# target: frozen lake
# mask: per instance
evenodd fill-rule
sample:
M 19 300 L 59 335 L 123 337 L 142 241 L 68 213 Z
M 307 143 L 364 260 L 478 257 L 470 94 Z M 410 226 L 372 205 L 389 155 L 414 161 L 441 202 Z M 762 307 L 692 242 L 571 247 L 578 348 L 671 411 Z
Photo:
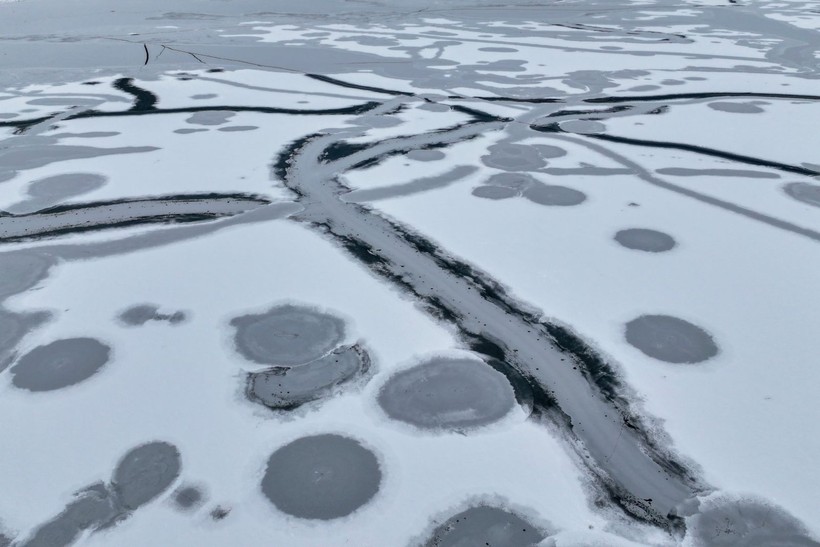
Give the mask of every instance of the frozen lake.
M 0 546 L 344 546 L 820 546 L 820 397 L 820 339 L 820 2 L 752 0 L 387 1 L 148 0 L 137 2 L 0 0 L 0 417 Z

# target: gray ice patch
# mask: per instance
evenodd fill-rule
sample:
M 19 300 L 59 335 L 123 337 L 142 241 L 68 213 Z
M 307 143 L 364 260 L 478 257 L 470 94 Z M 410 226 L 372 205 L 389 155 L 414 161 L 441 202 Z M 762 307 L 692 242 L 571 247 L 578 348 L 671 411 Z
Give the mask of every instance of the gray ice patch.
M 202 100 L 216 98 L 218 95 L 214 93 L 208 93 L 206 94 L 199 94 L 191 95 L 190 98 L 196 100 Z
M 57 390 L 82 382 L 95 374 L 108 362 L 110 355 L 110 347 L 93 338 L 70 338 L 56 341 L 36 347 L 20 358 L 11 368 L 12 382 L 16 387 L 36 392 Z
M 518 195 L 518 191 L 510 187 L 485 185 L 474 188 L 471 193 L 474 196 L 485 199 L 496 200 L 501 200 L 510 198 Z
M 676 168 L 672 167 L 670 168 L 661 168 L 656 170 L 657 173 L 666 175 L 679 176 L 705 176 L 736 177 L 762 179 L 776 179 L 780 178 L 780 174 L 761 171 L 757 171 L 736 169 L 708 169 Z
M 260 314 L 252 314 L 233 318 L 230 323 L 236 330 L 234 339 L 237 351 L 247 359 L 259 363 L 286 366 L 300 365 L 316 359 L 327 353 L 341 342 L 345 333 L 344 322 L 340 319 L 304 306 L 281 305 Z
M 568 187 L 557 185 L 548 185 L 539 183 L 526 188 L 523 192 L 523 197 L 537 204 L 549 206 L 575 206 L 584 202 L 588 197 L 582 192 Z
M 546 163 L 537 149 L 531 146 L 516 144 L 496 144 L 488 147 L 487 151 L 490 153 L 481 157 L 482 162 L 487 166 L 507 171 L 533 171 L 546 166 Z
M 95 106 L 101 104 L 106 101 L 100 99 L 84 97 L 46 97 L 29 100 L 25 104 L 31 105 L 54 106 L 63 106 L 67 107 L 76 106 Z
M 247 393 L 249 399 L 275 410 L 292 410 L 306 403 L 327 396 L 338 386 L 366 372 L 369 367 L 369 358 L 362 348 L 354 346 L 338 349 L 327 355 L 309 363 L 290 368 L 286 367 L 276 367 L 248 374 Z
M 8 296 L 22 292 L 32 287 L 47 276 L 49 270 L 56 261 L 48 255 L 27 251 L 15 251 L 0 254 L 0 298 Z
M 383 385 L 377 397 L 378 403 L 389 417 L 421 428 L 434 430 L 471 428 L 490 424 L 506 416 L 514 406 L 516 401 L 512 386 L 504 376 L 480 360 L 436 358 L 395 374 Z
M 729 501 L 723 500 L 719 502 L 711 502 L 698 513 L 687 519 L 687 526 L 691 535 L 695 540 L 696 545 L 704 547 L 806 547 L 810 546 L 819 547 L 820 543 L 812 539 L 803 525 L 796 519 L 778 507 L 754 500 L 737 500 Z
M 661 87 L 656 85 L 640 85 L 629 88 L 628 87 L 628 91 L 641 92 L 650 91 L 654 91 L 660 89 L 661 89 Z
M 719 111 L 733 113 L 747 114 L 760 113 L 764 112 L 764 109 L 752 103 L 734 102 L 727 102 L 720 101 L 716 102 L 712 102 L 707 104 L 708 107 L 714 110 Z
M 419 109 L 432 112 L 447 112 L 451 109 L 448 105 L 439 103 L 426 102 L 416 107 Z
M 148 152 L 157 150 L 160 148 L 150 146 L 106 148 L 100 148 L 88 146 L 48 144 L 24 144 L 0 149 L 0 179 L 4 174 L 42 167 L 57 162 L 78 159 L 87 159 L 105 156 Z
M 412 150 L 406 154 L 407 158 L 412 160 L 426 162 L 433 161 L 437 161 L 445 158 L 447 156 L 442 151 L 429 149 L 420 149 L 416 150 Z
M 561 122 L 560 126 L 563 131 L 580 134 L 592 134 L 601 133 L 606 130 L 606 126 L 600 122 L 588 120 L 568 120 L 570 121 Z
M 179 476 L 181 469 L 181 460 L 179 452 L 175 446 L 169 443 L 160 441 L 154 441 L 136 447 L 128 452 L 119 462 L 112 477 L 112 484 L 119 503 L 128 510 L 132 511 L 149 502 L 165 491 Z
M 383 199 L 406 196 L 445 187 L 475 172 L 478 168 L 474 166 L 461 165 L 454 167 L 450 170 L 439 175 L 418 179 L 405 183 L 383 187 L 355 190 L 342 195 L 342 200 L 346 202 L 365 202 Z
M 525 189 L 535 185 L 540 184 L 540 182 L 531 175 L 524 173 L 498 173 L 491 176 L 486 182 L 487 185 L 503 187 L 513 189 L 517 192 L 523 192 Z
M 796 200 L 809 205 L 820 207 L 820 185 L 802 182 L 793 182 L 785 185 L 783 187 L 784 192 L 791 197 Z
M 641 228 L 633 228 L 618 231 L 613 238 L 623 246 L 630 249 L 656 253 L 668 251 L 675 247 L 676 241 L 669 235 L 659 231 Z
M 223 132 L 239 132 L 252 131 L 258 129 L 258 126 L 244 125 L 239 125 L 235 126 L 231 126 L 221 127 L 216 130 Z
M 549 535 L 530 522 L 511 512 L 500 508 L 482 505 L 470 508 L 453 516 L 434 530 L 431 538 L 425 543 L 425 547 L 476 547 L 485 545 L 504 547 L 531 547 L 537 545 Z
M 235 116 L 235 112 L 227 111 L 203 111 L 201 112 L 196 112 L 186 119 L 186 122 L 190 124 L 199 125 L 212 126 L 221 125 L 225 123 L 231 118 Z
M 199 221 L 234 215 L 269 204 L 257 197 L 217 196 L 204 194 L 200 196 L 173 196 L 167 199 L 160 198 L 132 199 L 115 202 L 103 202 L 57 207 L 27 214 L 15 215 L 0 213 L 0 239 L 9 240 L 35 238 L 46 236 L 62 235 L 68 232 L 108 229 L 120 226 L 142 223 L 151 223 L 181 221 Z
M 37 180 L 31 183 L 26 190 L 30 198 L 14 205 L 7 210 L 15 214 L 24 214 L 40 210 L 61 203 L 67 199 L 91 192 L 102 187 L 108 179 L 104 176 L 92 173 L 67 173 Z
M 0 373 L 12 362 L 15 355 L 14 351 L 17 344 L 22 338 L 26 334 L 41 324 L 49 317 L 48 313 L 44 312 L 29 314 L 23 314 L 11 312 L 4 309 L 0 308 Z
M 182 510 L 191 510 L 202 505 L 205 500 L 205 493 L 199 488 L 192 485 L 187 485 L 177 489 L 174 493 L 173 501 L 176 507 Z
M 711 335 L 699 327 L 687 321 L 675 317 L 664 315 L 642 315 L 626 324 L 625 336 L 628 343 L 650 357 L 670 363 L 698 363 L 709 359 L 718 354 L 718 348 Z
M 365 115 L 354 119 L 353 122 L 357 125 L 370 128 L 385 128 L 394 127 L 402 124 L 403 123 L 401 119 L 395 116 L 379 115 Z
M 480 51 L 486 52 L 505 53 L 514 53 L 519 51 L 518 49 L 509 47 L 482 47 L 477 49 Z
M 171 314 L 164 314 L 159 312 L 159 307 L 151 304 L 141 304 L 129 308 L 123 311 L 118 317 L 119 321 L 127 326 L 141 326 L 150 321 L 166 321 L 172 324 L 177 324 L 185 320 L 186 315 L 183 311 L 178 311 Z
M 269 458 L 261 486 L 262 492 L 280 511 L 300 518 L 328 520 L 347 516 L 368 502 L 379 490 L 382 474 L 377 457 L 357 441 L 337 434 L 323 434 L 298 439 L 278 449 Z
M 532 145 L 538 152 L 541 157 L 545 159 L 552 159 L 562 157 L 567 155 L 566 150 L 557 146 L 550 145 L 536 144 L 537 145 Z
M 33 535 L 21 547 L 63 547 L 73 544 L 85 530 L 95 531 L 101 527 L 110 523 L 118 517 L 118 511 L 111 493 L 101 483 L 78 493 L 75 499 L 56 517 L 37 528 Z
M 174 133 L 183 135 L 188 134 L 203 132 L 207 132 L 208 130 L 209 129 L 201 128 L 180 128 L 182 129 L 177 129 L 173 131 Z

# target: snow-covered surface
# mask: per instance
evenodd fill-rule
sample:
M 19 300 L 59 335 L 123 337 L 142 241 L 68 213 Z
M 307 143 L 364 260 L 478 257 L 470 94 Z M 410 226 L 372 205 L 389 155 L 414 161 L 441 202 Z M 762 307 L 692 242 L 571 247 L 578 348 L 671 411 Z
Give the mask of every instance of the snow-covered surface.
M 396 3 L 284 2 L 276 14 L 265 2 L 150 2 L 131 11 L 86 6 L 70 13 L 56 0 L 0 1 L 0 89 L 0 542 L 4 545 L 427 545 L 436 527 L 460 511 L 482 504 L 509 510 L 541 532 L 543 545 L 778 545 L 788 537 L 812 546 L 820 537 L 820 400 L 817 396 L 820 316 L 820 87 L 820 5 L 816 2 L 568 2 L 551 6 L 495 6 L 493 2 L 408 0 Z M 371 366 L 294 409 L 270 410 L 247 396 L 249 377 L 266 367 L 245 358 L 235 342 L 236 319 L 292 303 L 344 321 L 344 345 L 357 344 Z M 262 488 L 270 455 L 297 439 L 329 433 L 352 438 L 377 458 L 381 475 L 376 495 L 347 516 L 330 520 L 300 518 L 280 509 Z M 425 430 L 391 418 L 378 399 L 391 376 L 436 357 L 489 362 L 517 388 L 518 403 L 502 418 L 478 427 Z M 38 347 L 74 337 L 96 339 L 111 350 L 100 370 L 51 391 L 31 392 L 17 376 Z M 181 470 L 137 508 L 125 505 L 119 471 L 133 448 L 155 441 L 170 443 L 180 454 Z M 626 247 L 616 233 L 636 227 L 670 235 L 675 245 L 659 253 Z M 669 316 L 690 324 L 695 335 L 661 329 L 643 338 L 628 333 L 628 324 L 645 317 Z M 102 516 L 78 517 L 75 503 L 99 482 L 111 507 Z M 136 325 L 123 320 L 124 311 L 142 304 L 160 310 Z M 558 325 L 577 336 L 579 347 L 549 342 Z M 511 529 L 495 529 L 487 539 L 515 546 Z M 186 486 L 202 497 L 185 509 L 177 499 Z M 688 362 L 664 362 L 657 352 L 680 350 Z M 75 530 L 43 539 L 50 522 Z M 73 366 L 69 356 L 50 371 L 57 377 Z M 501 357 L 475 341 L 481 336 L 505 354 Z M 718 350 L 699 359 L 705 339 Z M 317 468 L 317 485 L 334 473 Z

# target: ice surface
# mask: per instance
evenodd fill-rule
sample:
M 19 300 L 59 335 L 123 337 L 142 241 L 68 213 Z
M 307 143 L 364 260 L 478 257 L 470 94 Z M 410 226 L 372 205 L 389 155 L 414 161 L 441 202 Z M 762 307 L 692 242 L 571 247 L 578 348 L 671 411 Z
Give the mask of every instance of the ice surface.
M 699 327 L 689 322 L 679 318 L 663 315 L 642 315 L 626 324 L 625 336 L 628 343 L 653 358 L 672 363 L 698 363 L 714 357 L 718 352 L 718 348 L 711 335 Z
M 86 380 L 98 372 L 108 362 L 111 351 L 109 346 L 93 338 L 73 338 L 59 340 L 35 348 L 21 357 L 10 370 L 12 382 L 16 387 L 36 392 L 58 390 Z
M 101 2 L 0 1 L 0 362 L 0 416 L 4 450 L 0 451 L 0 545 L 291 545 L 604 545 L 814 545 L 817 540 L 820 438 L 816 433 L 817 278 L 820 232 L 817 142 L 818 3 L 802 2 L 575 0 L 539 6 L 527 0 L 294 1 L 234 0 L 145 0 L 125 10 Z
M 302 306 L 285 305 L 275 307 L 261 314 L 250 314 L 232 319 L 231 324 L 236 330 L 235 341 L 237 349 L 245 358 L 258 363 L 288 366 L 302 365 L 323 355 L 335 347 L 344 337 L 344 324 L 339 318 Z
M 501 508 L 486 506 L 478 506 L 470 508 L 451 517 L 434 531 L 432 537 L 426 542 L 425 547 L 462 547 L 488 545 L 495 545 L 509 547 L 526 547 L 538 544 L 548 535 L 536 526 L 517 515 Z
M 300 518 L 327 520 L 343 517 L 348 515 L 366 503 L 378 492 L 382 475 L 377 457 L 354 439 L 335 434 L 324 434 L 298 439 L 279 449 L 271 455 L 261 485 L 264 495 L 281 511 Z
M 425 429 L 454 429 L 469 428 L 489 424 L 502 418 L 510 411 L 515 403 L 514 392 L 505 377 L 481 361 L 465 360 L 433 359 L 398 373 L 391 377 L 380 390 L 378 400 L 381 407 L 391 418 Z

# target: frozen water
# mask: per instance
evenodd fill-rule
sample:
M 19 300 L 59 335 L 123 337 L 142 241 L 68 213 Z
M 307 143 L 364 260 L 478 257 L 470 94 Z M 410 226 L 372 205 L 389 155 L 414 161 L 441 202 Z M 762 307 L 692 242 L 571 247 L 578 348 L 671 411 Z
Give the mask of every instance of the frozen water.
M 486 166 L 507 171 L 532 171 L 544 167 L 546 163 L 537 149 L 531 146 L 516 144 L 498 144 L 488 147 L 488 155 L 482 156 L 481 160 Z
M 820 185 L 802 182 L 793 182 L 785 185 L 784 190 L 786 194 L 796 200 L 809 205 L 820 207 Z
M 425 547 L 477 547 L 481 546 L 528 547 L 536 545 L 546 538 L 547 534 L 536 526 L 519 516 L 507 510 L 496 507 L 480 505 L 461 512 L 451 517 L 444 523 L 435 529 L 429 540 L 425 543 Z
M 549 206 L 573 206 L 581 204 L 587 199 L 584 193 L 568 187 L 557 185 L 548 185 L 539 183 L 526 188 L 523 192 L 523 197 L 534 203 Z
M 686 520 L 691 529 L 692 535 L 698 546 L 709 547 L 728 547 L 732 546 L 755 547 L 777 546 L 782 547 L 819 547 L 820 543 L 810 537 L 802 524 L 780 508 L 764 502 L 746 499 L 722 499 L 709 502 L 694 516 Z
M 471 193 L 477 197 L 493 200 L 501 200 L 516 196 L 518 193 L 515 189 L 503 186 L 492 186 L 489 185 L 485 186 L 480 186 L 473 189 Z
M 249 374 L 247 392 L 250 399 L 273 409 L 290 410 L 310 401 L 318 399 L 331 393 L 333 388 L 366 371 L 370 362 L 364 351 L 356 347 L 345 347 L 309 363 L 290 368 L 284 367 L 277 367 Z
M 436 358 L 394 374 L 382 387 L 378 396 L 379 405 L 389 417 L 425 429 L 457 429 L 475 427 L 492 423 L 504 417 L 515 405 L 514 393 L 507 379 L 484 362 L 470 359 L 452 359 Z
M 302 306 L 284 305 L 275 307 L 260 314 L 249 314 L 232 319 L 231 324 L 235 330 L 234 340 L 238 351 L 247 359 L 259 363 L 286 366 L 300 365 L 318 358 L 337 346 L 344 337 L 345 330 L 343 321 L 333 316 Z
M 177 507 L 183 510 L 190 510 L 203 504 L 205 499 L 204 493 L 200 488 L 191 485 L 187 485 L 175 491 L 173 500 Z
M 382 478 L 382 472 L 376 456 L 354 439 L 335 434 L 323 434 L 298 439 L 278 449 L 269 458 L 261 486 L 263 494 L 281 511 L 299 518 L 329 520 L 346 516 L 360 508 L 378 492 Z
M 185 320 L 186 316 L 184 312 L 178 311 L 171 314 L 164 314 L 159 312 L 159 307 L 151 304 L 142 304 L 133 306 L 123 311 L 118 317 L 121 322 L 128 326 L 141 326 L 150 321 L 166 321 L 172 324 L 176 324 Z
M 179 452 L 175 446 L 169 443 L 160 441 L 155 441 L 137 446 L 128 452 L 119 462 L 112 477 L 112 483 L 118 502 L 128 510 L 132 511 L 149 502 L 165 491 L 179 476 L 181 469 L 181 460 Z
M 93 338 L 70 338 L 55 341 L 35 348 L 24 355 L 11 367 L 12 382 L 16 387 L 32 391 L 49 391 L 61 389 L 81 382 L 93 376 L 108 362 L 111 350 L 109 346 Z
M 626 338 L 627 342 L 649 356 L 659 360 L 671 363 L 698 363 L 709 359 L 718 354 L 718 348 L 710 334 L 699 327 L 685 320 L 665 315 L 643 315 L 626 324 Z
M 674 238 L 662 232 L 655 230 L 643 228 L 631 228 L 618 231 L 614 237 L 616 241 L 626 248 L 648 252 L 656 253 L 668 251 L 677 246 Z

